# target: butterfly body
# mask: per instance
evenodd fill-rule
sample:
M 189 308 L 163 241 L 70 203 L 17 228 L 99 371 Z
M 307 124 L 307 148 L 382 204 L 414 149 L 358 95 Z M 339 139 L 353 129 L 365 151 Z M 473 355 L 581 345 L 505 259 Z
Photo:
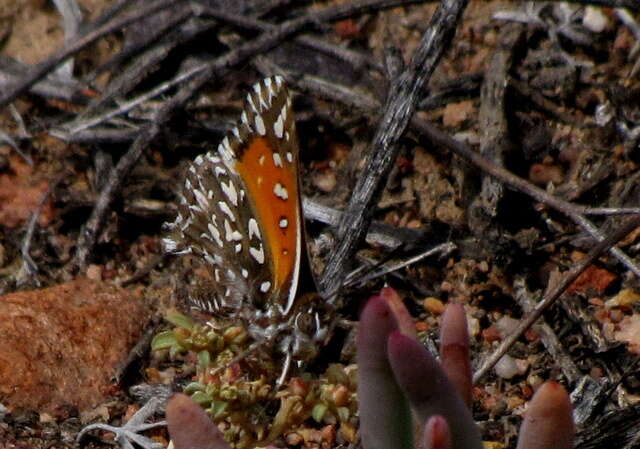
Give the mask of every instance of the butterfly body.
M 290 97 L 281 77 L 275 76 L 257 83 L 249 94 L 239 123 L 224 138 L 216 150 L 200 155 L 189 166 L 175 221 L 167 226 L 169 232 L 163 243 L 167 252 L 178 254 L 190 253 L 205 263 L 212 275 L 211 290 L 205 297 L 190 297 L 192 307 L 216 315 L 241 319 L 254 338 L 276 346 L 278 351 L 297 358 L 309 352 L 308 345 L 315 346 L 328 335 L 328 325 L 322 300 L 295 302 L 300 296 L 300 279 L 307 283 L 312 278 L 306 254 L 298 172 L 298 142 Z

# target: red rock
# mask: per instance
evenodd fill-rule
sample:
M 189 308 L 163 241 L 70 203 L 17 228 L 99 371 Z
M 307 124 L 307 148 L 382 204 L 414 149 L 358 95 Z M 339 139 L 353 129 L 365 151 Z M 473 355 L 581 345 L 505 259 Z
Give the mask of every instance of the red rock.
M 600 295 L 604 293 L 608 286 L 617 279 L 616 275 L 605 269 L 592 265 L 590 265 L 567 289 L 567 293 L 578 293 L 587 294 L 591 292 L 594 292 Z
M 13 409 L 27 409 L 41 411 L 55 411 L 64 406 L 76 407 L 81 410 L 93 407 L 103 400 L 118 366 L 125 360 L 132 346 L 137 342 L 146 321 L 148 310 L 140 296 L 109 284 L 83 279 L 40 290 L 27 291 L 3 295 L 0 299 L 0 396 L 4 405 Z
M 485 340 L 490 343 L 492 342 L 499 341 L 502 339 L 502 334 L 501 336 L 500 332 L 495 325 L 492 325 L 482 331 L 482 335 Z
M 49 187 L 46 181 L 36 181 L 33 172 L 33 168 L 16 158 L 10 158 L 11 172 L 0 174 L 0 224 L 8 228 L 15 228 L 23 225 L 36 210 L 43 196 Z M 55 212 L 51 201 L 47 201 L 40 211 L 38 221 L 41 226 L 48 226 L 55 216 Z

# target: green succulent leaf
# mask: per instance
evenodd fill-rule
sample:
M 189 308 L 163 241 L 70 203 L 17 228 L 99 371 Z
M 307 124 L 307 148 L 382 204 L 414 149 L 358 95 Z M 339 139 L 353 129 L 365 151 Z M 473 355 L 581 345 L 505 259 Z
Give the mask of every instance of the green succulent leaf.
M 186 316 L 179 313 L 170 313 L 164 318 L 169 322 L 174 325 L 180 327 L 190 330 L 193 330 L 194 324 L 192 320 Z
M 183 392 L 188 395 L 193 395 L 195 392 L 200 391 L 205 391 L 206 386 L 198 382 L 191 382 L 184 388 Z
M 346 407 L 339 407 L 337 410 L 338 416 L 340 421 L 343 422 L 347 422 L 350 416 L 350 412 L 348 408 Z
M 223 415 L 226 410 L 228 406 L 228 403 L 224 401 L 213 401 L 209 410 L 211 414 L 214 419 L 218 418 L 222 415 Z
M 173 331 L 164 331 L 155 335 L 151 343 L 151 349 L 155 351 L 156 350 L 168 349 L 177 343 L 176 337 Z
M 213 401 L 213 398 L 205 393 L 204 391 L 196 391 L 191 397 L 194 401 L 203 406 L 207 406 L 209 404 Z
M 211 361 L 211 357 L 209 351 L 205 350 L 201 350 L 203 351 L 198 352 L 197 356 L 198 364 L 198 371 L 202 371 L 206 370 L 209 366 Z
M 311 412 L 312 417 L 316 422 L 321 423 L 327 411 L 328 407 L 324 404 L 320 403 L 321 404 L 317 404 L 313 407 L 312 414 Z

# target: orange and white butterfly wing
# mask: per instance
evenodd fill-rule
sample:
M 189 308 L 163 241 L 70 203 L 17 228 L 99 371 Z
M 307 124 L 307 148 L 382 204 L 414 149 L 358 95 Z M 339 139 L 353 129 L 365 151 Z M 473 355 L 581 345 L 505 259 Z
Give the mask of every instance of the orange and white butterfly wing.
M 197 157 L 189 168 L 176 220 L 168 226 L 169 233 L 163 241 L 167 251 L 175 253 L 192 253 L 202 258 L 211 269 L 215 290 L 209 299 L 194 299 L 194 306 L 209 311 L 234 310 L 238 311 L 251 307 L 270 315 L 285 315 L 293 308 L 303 254 L 303 229 L 298 176 L 298 145 L 290 97 L 281 77 L 275 76 L 257 83 L 248 97 L 240 123 L 226 135 L 216 150 Z

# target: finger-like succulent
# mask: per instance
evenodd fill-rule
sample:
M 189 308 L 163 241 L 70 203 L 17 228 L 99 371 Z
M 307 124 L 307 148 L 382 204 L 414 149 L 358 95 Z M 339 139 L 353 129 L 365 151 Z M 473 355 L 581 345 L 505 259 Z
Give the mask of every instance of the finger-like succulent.
M 410 449 L 416 447 L 428 449 L 481 449 L 482 445 L 479 431 L 468 408 L 471 395 L 471 378 L 469 358 L 469 344 L 465 313 L 461 305 L 450 304 L 444 314 L 441 329 L 440 363 L 409 333 L 405 331 L 406 312 L 393 289 L 384 289 L 380 296 L 370 299 L 361 316 L 357 346 L 358 356 L 358 391 L 361 435 L 364 449 Z M 547 382 L 540 387 L 529 405 L 519 437 L 517 449 L 569 449 L 573 447 L 574 428 L 568 395 L 562 386 L 554 382 Z M 420 424 L 415 438 L 412 416 Z

